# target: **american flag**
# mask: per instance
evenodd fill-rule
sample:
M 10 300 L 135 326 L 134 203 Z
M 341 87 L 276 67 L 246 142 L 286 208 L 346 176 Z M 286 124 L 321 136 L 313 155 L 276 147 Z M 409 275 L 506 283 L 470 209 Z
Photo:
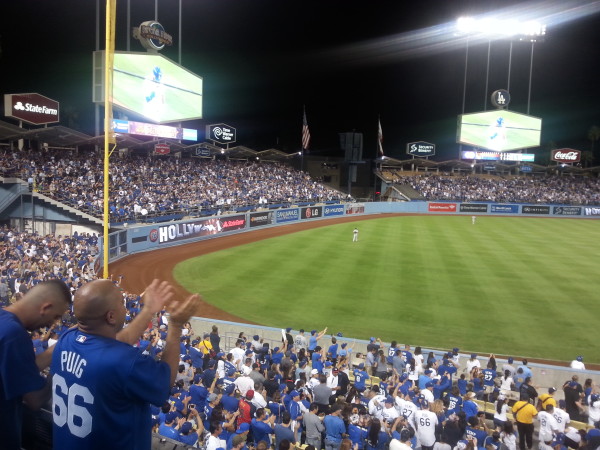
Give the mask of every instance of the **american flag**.
M 302 149 L 305 150 L 308 148 L 310 141 L 310 133 L 309 128 L 307 123 L 306 114 L 304 110 L 303 116 L 302 137 Z
M 382 129 L 380 119 L 378 121 L 378 138 L 377 136 L 378 142 L 378 147 L 380 155 L 383 156 L 384 154 L 382 145 L 383 141 Z

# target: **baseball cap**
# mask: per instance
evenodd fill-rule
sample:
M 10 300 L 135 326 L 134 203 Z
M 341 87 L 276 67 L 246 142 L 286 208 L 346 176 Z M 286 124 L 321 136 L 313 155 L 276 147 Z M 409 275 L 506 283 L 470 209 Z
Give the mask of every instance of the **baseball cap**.
M 317 330 L 311 330 L 311 335 L 313 335 L 317 333 Z
M 372 342 L 375 341 L 375 337 L 370 337 L 370 341 Z
M 290 333 L 289 332 L 293 329 L 290 327 L 289 327 L 287 329 L 286 327 L 286 332 Z
M 425 386 L 427 387 L 425 388 L 429 388 L 434 386 L 434 383 L 430 381 L 431 382 L 427 382 Z
M 212 360 L 209 360 L 208 366 L 211 367 L 215 365 L 216 363 L 216 361 L 211 359 Z
M 477 357 L 477 354 L 476 353 L 472 353 L 471 355 L 471 359 L 473 359 Z
M 339 369 L 337 368 L 333 368 L 332 372 L 333 374 L 337 374 L 339 373 Z
M 455 347 L 454 349 L 453 347 L 453 352 L 456 353 L 460 352 L 459 351 L 459 348 Z
M 428 408 L 429 406 L 429 401 L 425 399 L 421 399 L 420 402 L 422 408 Z
M 254 335 L 253 338 L 256 342 L 257 341 L 259 340 L 259 335 Z
M 289 394 L 290 397 L 293 398 L 300 395 L 298 391 L 294 390 L 292 390 Z
M 338 332 L 337 335 L 339 337 L 343 337 L 343 334 L 340 332 Z
M 185 422 L 181 427 L 180 432 L 183 434 L 187 434 L 191 431 L 192 427 L 192 424 L 189 422 Z
M 312 369 L 310 373 L 312 374 L 310 375 L 315 375 L 319 373 L 320 372 L 316 369 Z
M 385 403 L 389 403 L 393 404 L 394 402 L 394 400 L 392 396 L 387 396 L 385 400 Z
M 548 390 L 549 394 L 551 394 L 557 391 L 558 390 L 554 387 L 550 387 Z
M 220 352 L 216 354 L 217 358 L 220 358 L 225 356 L 225 353 L 224 352 Z
M 343 348 L 345 348 L 347 345 L 347 343 L 342 343 L 341 346 Z
M 202 381 L 202 375 L 200 374 L 196 374 L 194 377 L 194 381 L 193 379 L 194 384 L 197 384 L 201 379 Z
M 174 421 L 177 417 L 177 413 L 172 411 L 172 412 L 167 413 L 165 416 L 165 423 L 170 423 Z
M 208 338 L 210 336 L 209 333 L 204 333 L 203 336 L 203 338 Z
M 580 355 L 581 356 L 577 356 L 576 360 L 580 362 L 583 361 L 583 357 Z
M 235 370 L 234 368 L 230 368 L 226 373 L 227 376 L 233 376 L 235 374 Z
M 325 367 L 330 367 L 332 366 L 332 362 L 330 361 L 326 361 L 325 363 Z
M 358 366 L 359 369 L 363 369 L 364 367 L 364 363 L 360 363 Z
M 246 423 L 243 423 L 237 428 L 236 433 L 237 434 L 241 434 L 250 430 L 250 424 Z
M 302 327 L 299 331 L 299 333 L 304 333 L 305 331 Z
M 279 351 L 279 347 L 274 347 L 273 349 L 273 353 L 277 353 Z
M 560 401 L 559 399 L 558 405 L 560 409 L 564 409 L 566 408 L 566 404 L 565 400 L 561 399 Z
M 428 369 L 423 372 L 426 374 L 431 374 L 432 372 L 432 370 L 430 369 Z
M 245 355 L 252 355 L 253 353 L 253 351 L 249 349 L 250 350 L 246 350 Z
M 300 367 L 305 367 L 308 363 L 307 359 L 302 359 L 299 363 Z
M 235 389 L 235 385 L 233 384 L 231 384 L 224 389 L 224 393 L 227 395 L 231 395 L 234 391 Z
M 511 357 L 508 358 L 508 363 L 511 364 L 514 362 L 514 359 Z
M 251 400 L 254 396 L 254 390 L 248 390 L 245 395 L 246 399 Z
M 404 381 L 408 378 L 408 374 L 404 373 L 400 376 L 400 381 Z

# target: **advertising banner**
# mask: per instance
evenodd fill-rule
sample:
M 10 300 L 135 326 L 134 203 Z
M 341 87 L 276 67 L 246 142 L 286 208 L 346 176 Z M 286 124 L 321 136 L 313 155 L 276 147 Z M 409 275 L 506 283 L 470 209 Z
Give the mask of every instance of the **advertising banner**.
M 149 238 L 151 242 L 166 243 L 205 236 L 219 234 L 244 228 L 246 224 L 246 220 L 245 215 L 236 215 L 217 218 L 205 219 L 192 222 L 179 223 L 161 226 L 150 231 Z
M 526 205 L 522 207 L 522 213 L 525 214 L 550 214 L 550 207 L 548 206 L 530 205 Z
M 471 213 L 475 212 L 482 213 L 486 213 L 487 211 L 488 205 L 486 204 L 472 204 L 462 203 L 464 204 L 460 204 L 460 212 L 467 212 Z
M 578 163 L 581 159 L 581 151 L 573 149 L 567 148 L 557 149 L 551 152 L 551 160 L 562 163 Z
M 557 206 L 553 207 L 553 214 L 556 215 L 563 215 L 576 216 L 581 215 L 582 208 L 580 207 L 568 206 Z
M 296 208 L 292 209 L 278 210 L 276 212 L 276 221 L 277 223 L 281 223 L 295 221 L 299 220 L 299 210 Z
M 329 206 L 324 206 L 324 215 L 325 217 L 329 216 L 333 216 L 344 215 L 345 210 L 343 205 L 327 205 Z
M 497 204 L 494 204 L 490 205 L 490 212 L 493 213 L 516 214 L 518 213 L 518 205 L 509 205 Z
M 301 211 L 301 219 L 308 219 L 319 218 L 323 216 L 323 212 L 321 206 L 317 207 L 310 207 L 302 208 Z
M 250 214 L 249 223 L 249 227 L 257 227 L 267 225 L 272 223 L 272 219 L 273 213 L 271 212 L 262 212 L 260 213 L 254 213 Z
M 429 203 L 428 206 L 428 211 L 431 212 L 456 212 L 457 210 L 457 205 L 454 203 Z
M 5 110 L 5 116 L 21 120 L 36 125 L 46 124 L 59 122 L 59 102 L 39 94 L 35 93 L 28 93 L 24 94 L 4 94 Z
M 351 204 L 346 206 L 346 214 L 361 214 L 365 212 L 365 208 L 364 204 Z
M 584 214 L 587 216 L 595 216 L 600 215 L 600 207 L 585 207 L 584 210 Z

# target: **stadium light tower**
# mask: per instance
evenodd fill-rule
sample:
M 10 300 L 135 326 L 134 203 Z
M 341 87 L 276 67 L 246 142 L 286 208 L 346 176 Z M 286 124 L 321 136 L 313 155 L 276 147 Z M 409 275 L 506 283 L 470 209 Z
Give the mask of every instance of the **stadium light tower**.
M 535 43 L 544 41 L 546 33 L 546 25 L 534 20 L 522 21 L 515 19 L 503 19 L 491 17 L 476 18 L 472 17 L 459 17 L 456 22 L 456 35 L 466 36 L 466 48 L 463 86 L 462 109 L 461 113 L 465 114 L 469 49 L 469 44 L 488 43 L 486 78 L 484 98 L 484 110 L 487 109 L 488 90 L 491 42 L 501 40 L 510 40 L 510 45 L 508 67 L 507 90 L 510 90 L 510 84 L 513 42 L 518 41 L 531 43 L 527 106 L 527 115 L 530 111 L 534 47 Z M 462 150 L 462 144 L 459 148 L 459 160 Z

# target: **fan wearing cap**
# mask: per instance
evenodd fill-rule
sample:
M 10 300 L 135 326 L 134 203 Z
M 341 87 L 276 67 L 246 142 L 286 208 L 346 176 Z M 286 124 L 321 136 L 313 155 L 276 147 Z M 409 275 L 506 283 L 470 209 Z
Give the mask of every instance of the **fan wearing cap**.
M 308 348 L 309 354 L 312 358 L 312 355 L 314 351 L 318 344 L 318 340 L 319 340 L 325 335 L 327 331 L 327 327 L 325 327 L 325 329 L 320 332 L 316 330 L 312 330 L 310 334 Z
M 250 389 L 243 393 L 239 401 L 238 407 L 239 415 L 237 418 L 237 425 L 238 429 L 242 424 L 250 424 L 252 417 L 252 412 L 254 409 L 251 404 L 251 402 L 254 396 L 254 389 Z
M 198 433 L 195 431 L 191 422 L 184 422 L 181 426 L 179 430 L 179 435 L 177 439 L 178 441 L 190 446 L 195 446 L 198 440 Z M 203 423 L 200 421 L 196 422 L 201 425 Z
M 573 374 L 572 378 L 564 383 L 563 388 L 566 405 L 566 411 L 569 415 L 572 421 L 581 421 L 581 416 L 580 412 L 581 408 L 581 402 L 584 390 L 578 380 L 578 376 Z
M 588 425 L 594 426 L 598 422 L 600 421 L 600 396 L 597 392 L 589 395 L 587 400 L 588 402 Z
M 210 341 L 210 333 L 204 333 L 202 341 L 200 342 L 198 346 L 203 355 L 203 369 L 208 368 L 208 365 L 211 358 L 211 353 L 215 352 L 214 351 L 212 345 Z
M 432 377 L 431 376 L 433 372 L 431 369 L 426 369 L 423 374 L 419 375 L 418 384 L 419 389 L 425 389 L 427 383 L 432 381 Z
M 319 378 L 319 372 L 317 369 L 313 368 L 310 372 L 310 377 L 307 382 L 306 384 L 308 388 L 312 389 L 320 383 Z
M 241 436 L 242 438 L 243 445 L 241 449 L 247 450 L 246 442 L 250 431 L 250 424 L 244 423 L 237 427 L 236 431 L 229 436 L 227 440 L 227 449 L 230 449 L 234 447 L 234 439 L 237 440 L 235 436 Z
M 165 415 L 165 422 L 159 426 L 158 430 L 158 434 L 164 437 L 172 439 L 177 440 L 179 436 L 178 425 L 178 415 L 174 410 Z
M 325 450 L 337 450 L 341 443 L 343 437 L 346 432 L 346 428 L 344 422 L 341 417 L 342 409 L 340 404 L 337 403 L 332 406 L 330 414 L 323 419 L 323 423 L 325 427 Z
M 421 407 L 415 414 L 415 420 L 417 436 L 423 450 L 431 450 L 436 440 L 435 433 L 438 422 L 438 419 L 436 414 L 429 410 L 429 406 L 430 402 L 426 399 L 421 399 Z
M 511 357 L 510 356 L 507 360 L 507 362 L 502 366 L 502 370 L 503 374 L 507 369 L 510 373 L 510 376 L 513 378 L 516 372 L 516 368 L 513 365 L 514 359 Z
M 398 411 L 395 406 L 395 400 L 393 396 L 387 395 L 384 402 L 384 407 L 381 413 L 382 418 L 386 423 L 391 424 L 397 419 L 400 415 Z
M 354 371 L 354 386 L 359 392 L 363 392 L 366 388 L 366 381 L 370 378 L 365 370 L 365 364 L 361 362 Z
M 578 356 L 571 362 L 570 367 L 575 370 L 587 370 L 585 369 L 585 365 L 583 362 L 583 356 L 579 355 L 581 356 Z
M 557 390 L 555 387 L 551 387 L 549 388 L 548 389 L 548 393 L 541 394 L 539 397 L 540 406 L 539 408 L 540 410 L 544 410 L 547 405 L 551 405 L 555 408 L 557 407 L 557 403 L 554 396 Z

